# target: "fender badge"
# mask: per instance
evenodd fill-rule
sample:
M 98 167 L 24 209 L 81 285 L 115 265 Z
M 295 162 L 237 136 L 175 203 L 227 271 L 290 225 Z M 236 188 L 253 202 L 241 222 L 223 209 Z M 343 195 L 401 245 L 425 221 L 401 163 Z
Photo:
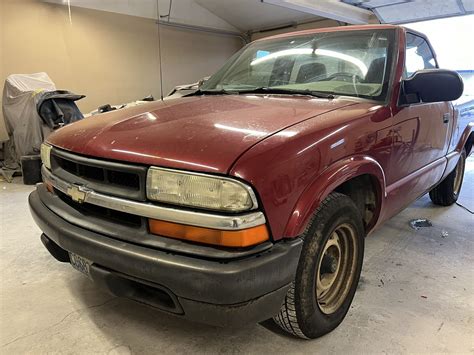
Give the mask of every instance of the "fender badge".
M 72 199 L 74 201 L 79 203 L 83 203 L 85 200 L 87 196 L 88 191 L 85 191 L 83 187 L 77 185 L 73 185 L 67 189 L 67 195 L 69 195 Z

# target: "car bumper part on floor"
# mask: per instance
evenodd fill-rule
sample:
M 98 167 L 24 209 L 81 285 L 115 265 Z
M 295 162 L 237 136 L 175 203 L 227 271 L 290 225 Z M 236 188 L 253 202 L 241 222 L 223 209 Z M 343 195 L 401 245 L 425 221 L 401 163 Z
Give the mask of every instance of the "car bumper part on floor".
M 71 223 L 50 210 L 43 202 L 38 191 L 33 191 L 29 198 L 30 210 L 36 222 L 44 233 L 41 238 L 45 246 L 54 257 L 61 261 L 68 261 L 68 251 L 91 260 L 90 275 L 93 280 L 104 286 L 115 295 L 129 298 L 186 318 L 214 325 L 227 326 L 238 326 L 246 323 L 257 322 L 270 318 L 277 313 L 295 274 L 302 243 L 300 239 L 276 243 L 263 251 L 233 259 L 220 259 L 191 256 L 136 244 L 90 230 Z

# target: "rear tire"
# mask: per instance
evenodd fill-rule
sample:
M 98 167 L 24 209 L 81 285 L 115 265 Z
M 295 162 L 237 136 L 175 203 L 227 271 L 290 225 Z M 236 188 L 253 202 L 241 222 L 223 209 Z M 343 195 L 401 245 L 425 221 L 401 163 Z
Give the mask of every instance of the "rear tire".
M 363 259 L 365 231 L 360 213 L 353 202 L 348 196 L 338 193 L 332 193 L 323 202 L 317 210 L 303 235 L 304 241 L 295 279 L 290 288 L 278 315 L 274 317 L 274 321 L 284 330 L 293 335 L 300 338 L 310 339 L 319 337 L 331 331 L 341 323 L 348 311 L 356 290 L 360 275 Z
M 463 148 L 461 155 L 457 164 L 454 170 L 438 185 L 429 192 L 429 196 L 434 204 L 444 206 L 449 206 L 453 204 L 457 201 L 462 185 L 463 177 L 465 168 L 466 152 Z

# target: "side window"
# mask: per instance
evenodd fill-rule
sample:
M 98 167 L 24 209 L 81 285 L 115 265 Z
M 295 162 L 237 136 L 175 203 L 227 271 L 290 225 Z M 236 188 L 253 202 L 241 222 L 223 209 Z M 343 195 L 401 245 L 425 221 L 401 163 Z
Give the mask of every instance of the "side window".
M 419 70 L 426 69 L 436 68 L 436 62 L 433 53 L 430 48 L 427 42 L 423 38 L 413 34 L 407 32 L 406 37 L 406 49 L 405 72 L 405 77 L 409 77 Z

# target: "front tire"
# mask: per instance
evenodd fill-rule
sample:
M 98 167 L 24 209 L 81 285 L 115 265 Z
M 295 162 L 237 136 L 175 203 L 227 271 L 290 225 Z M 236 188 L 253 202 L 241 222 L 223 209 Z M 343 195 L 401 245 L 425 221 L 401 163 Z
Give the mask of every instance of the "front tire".
M 434 204 L 444 206 L 449 206 L 453 204 L 457 201 L 462 185 L 465 167 L 466 153 L 465 149 L 462 149 L 461 155 L 457 164 L 454 170 L 438 185 L 429 192 L 430 198 Z
M 332 193 L 327 197 L 316 211 L 310 223 L 303 236 L 304 242 L 295 279 L 290 288 L 278 315 L 274 317 L 274 321 L 284 330 L 297 337 L 309 339 L 319 337 L 331 331 L 341 323 L 348 311 L 356 290 L 360 275 L 363 260 L 365 232 L 361 216 L 353 201 L 347 196 L 339 193 Z

